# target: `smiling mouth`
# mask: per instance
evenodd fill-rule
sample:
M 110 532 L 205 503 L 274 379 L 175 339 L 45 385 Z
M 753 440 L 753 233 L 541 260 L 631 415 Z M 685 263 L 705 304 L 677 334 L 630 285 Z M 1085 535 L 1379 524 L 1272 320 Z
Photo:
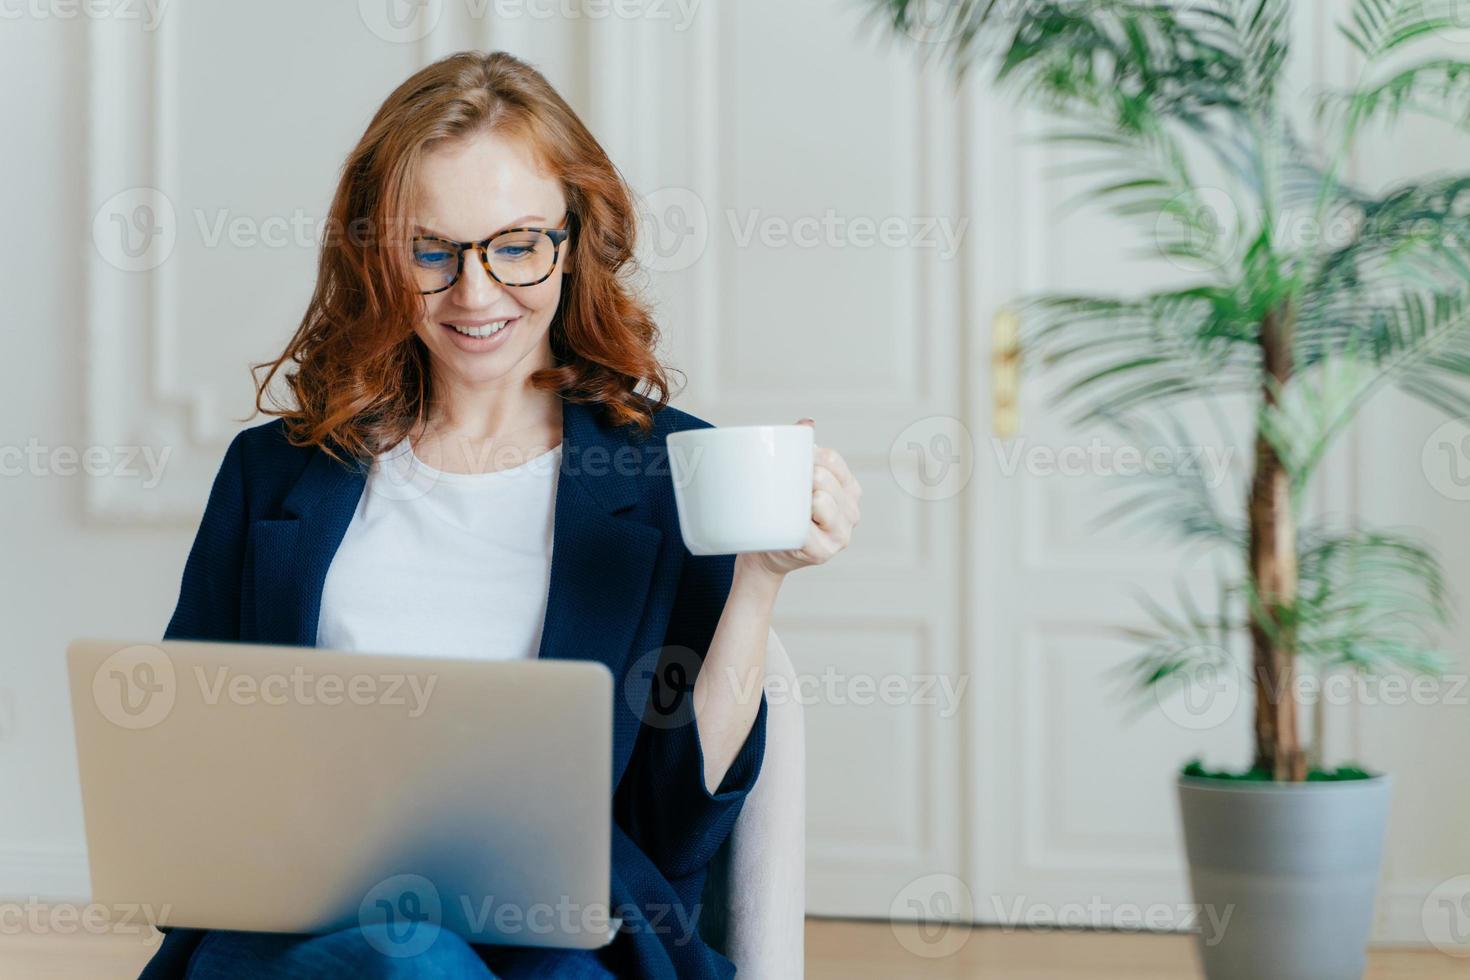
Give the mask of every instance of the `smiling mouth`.
M 503 330 L 513 322 L 515 318 L 510 318 L 491 322 L 477 326 L 464 326 L 453 323 L 446 323 L 442 324 L 464 336 L 476 339 L 482 339 L 493 336 Z

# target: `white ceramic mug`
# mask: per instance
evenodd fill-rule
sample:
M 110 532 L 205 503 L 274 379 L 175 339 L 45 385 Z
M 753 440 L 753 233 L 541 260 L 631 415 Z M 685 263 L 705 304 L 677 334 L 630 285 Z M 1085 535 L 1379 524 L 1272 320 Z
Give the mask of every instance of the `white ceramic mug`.
M 668 434 L 667 443 L 681 534 L 691 554 L 710 555 L 800 548 L 805 543 L 810 526 L 813 485 L 813 427 L 806 425 L 759 425 L 692 429 Z

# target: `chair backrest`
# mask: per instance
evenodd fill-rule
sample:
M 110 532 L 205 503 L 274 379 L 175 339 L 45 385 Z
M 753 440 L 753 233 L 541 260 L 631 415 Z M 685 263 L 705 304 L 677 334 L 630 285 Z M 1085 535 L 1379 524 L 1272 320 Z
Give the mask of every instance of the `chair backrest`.
M 766 662 L 768 701 L 765 751 L 757 783 L 745 801 L 731 833 L 711 863 L 698 919 L 701 936 L 735 964 L 741 976 L 769 980 L 794 980 L 804 974 L 805 887 L 806 757 L 803 709 L 797 697 L 795 668 L 774 630 L 769 631 Z M 782 678 L 772 686 L 770 678 Z

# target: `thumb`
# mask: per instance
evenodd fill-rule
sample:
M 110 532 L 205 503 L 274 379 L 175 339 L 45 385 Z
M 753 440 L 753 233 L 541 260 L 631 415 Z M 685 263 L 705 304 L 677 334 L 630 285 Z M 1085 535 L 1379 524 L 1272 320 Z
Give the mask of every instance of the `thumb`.
M 809 424 L 814 428 L 815 424 L 814 419 L 809 417 L 805 417 L 797 421 L 797 425 L 805 424 Z

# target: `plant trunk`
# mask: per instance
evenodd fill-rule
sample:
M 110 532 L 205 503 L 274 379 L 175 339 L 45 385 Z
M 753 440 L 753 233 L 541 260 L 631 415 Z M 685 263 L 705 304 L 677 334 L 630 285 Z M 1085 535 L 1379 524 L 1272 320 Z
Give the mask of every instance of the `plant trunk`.
M 1299 738 L 1294 666 L 1295 644 L 1294 625 L 1285 614 L 1294 606 L 1298 591 L 1297 531 L 1292 510 L 1290 477 L 1277 452 L 1261 432 L 1257 432 L 1249 508 L 1249 568 L 1261 606 L 1250 615 L 1256 697 L 1256 767 L 1270 771 L 1277 781 L 1303 781 L 1306 776 L 1306 762 Z M 1292 375 L 1293 316 L 1290 308 L 1279 308 L 1267 316 L 1261 326 L 1261 344 L 1265 372 L 1274 384 L 1268 384 L 1264 396 L 1268 405 L 1274 405 Z

